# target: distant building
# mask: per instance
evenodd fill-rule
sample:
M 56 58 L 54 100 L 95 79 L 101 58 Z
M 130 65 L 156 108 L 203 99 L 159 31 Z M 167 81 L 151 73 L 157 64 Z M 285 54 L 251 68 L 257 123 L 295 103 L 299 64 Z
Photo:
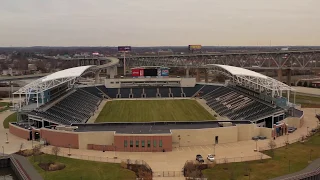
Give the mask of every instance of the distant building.
M 31 71 L 36 71 L 37 70 L 37 66 L 34 64 L 28 64 L 28 70 Z

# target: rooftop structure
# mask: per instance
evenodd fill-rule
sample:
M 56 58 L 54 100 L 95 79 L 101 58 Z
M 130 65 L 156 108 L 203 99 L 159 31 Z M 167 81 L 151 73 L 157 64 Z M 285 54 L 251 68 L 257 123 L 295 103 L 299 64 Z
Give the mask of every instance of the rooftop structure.
M 205 67 L 209 69 L 223 74 L 231 79 L 231 83 L 245 87 L 261 93 L 264 93 L 274 98 L 278 97 L 282 97 L 282 92 L 284 91 L 288 91 L 288 98 L 289 100 L 290 91 L 295 91 L 295 89 L 277 80 L 259 73 L 246 69 L 238 67 L 216 64 L 209 64 L 205 66 Z

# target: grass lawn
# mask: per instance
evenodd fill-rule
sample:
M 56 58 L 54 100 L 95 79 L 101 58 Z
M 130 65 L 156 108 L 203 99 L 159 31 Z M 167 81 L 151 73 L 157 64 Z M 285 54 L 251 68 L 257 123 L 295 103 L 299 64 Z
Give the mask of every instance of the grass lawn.
M 0 112 L 2 112 L 8 110 L 9 109 L 8 105 L 11 103 L 5 102 L 0 102 Z
M 211 169 L 204 170 L 203 172 L 206 177 L 210 180 L 221 180 L 230 179 L 232 170 L 233 171 L 235 179 L 240 180 L 247 180 L 250 178 L 247 176 L 243 176 L 247 168 L 251 169 L 250 179 L 259 180 L 266 180 L 272 178 L 299 171 L 305 168 L 308 164 L 310 156 L 310 150 L 312 150 L 311 155 L 312 160 L 320 158 L 320 134 L 319 132 L 308 140 L 308 141 L 303 144 L 299 142 L 289 145 L 287 149 L 285 147 L 274 150 L 274 157 L 275 158 L 261 161 L 255 161 L 240 163 L 220 164 Z M 272 151 L 263 152 L 270 156 Z M 229 170 L 223 170 L 227 166 Z M 290 172 L 289 169 L 289 159 L 290 161 Z
M 7 128 L 5 129 L 9 128 L 9 122 L 16 122 L 17 120 L 17 113 L 14 113 L 10 115 L 3 121 L 3 124 L 4 128 Z
M 30 162 L 45 180 L 81 180 L 79 179 L 88 180 L 116 180 L 120 179 L 127 180 L 133 180 L 137 177 L 134 172 L 123 168 L 119 164 L 113 163 L 108 163 L 89 161 L 75 159 L 63 157 L 58 157 L 58 159 L 53 155 L 42 154 L 41 157 L 43 162 L 59 162 L 64 164 L 67 166 L 63 169 L 58 171 L 45 171 L 38 166 L 38 162 L 34 162 L 32 157 L 28 157 Z M 37 161 L 39 158 L 37 156 Z
M 119 100 L 117 101 L 113 101 L 107 102 L 103 109 L 100 113 L 98 117 L 95 122 L 138 122 L 161 121 L 188 121 L 211 120 L 216 119 L 195 100 L 126 100 Z

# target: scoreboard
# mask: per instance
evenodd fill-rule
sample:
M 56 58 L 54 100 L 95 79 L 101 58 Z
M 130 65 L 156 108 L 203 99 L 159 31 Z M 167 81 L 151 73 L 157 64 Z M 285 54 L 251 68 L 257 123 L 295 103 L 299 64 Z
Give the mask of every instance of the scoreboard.
M 148 76 L 149 77 L 168 77 L 169 75 L 169 68 L 163 67 L 141 67 L 137 68 L 132 68 L 132 77 L 144 77 Z

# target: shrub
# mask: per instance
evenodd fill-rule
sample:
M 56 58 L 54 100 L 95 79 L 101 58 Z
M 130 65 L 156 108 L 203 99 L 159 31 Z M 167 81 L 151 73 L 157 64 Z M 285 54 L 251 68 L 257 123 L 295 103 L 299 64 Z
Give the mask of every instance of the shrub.
M 58 162 L 56 163 L 50 164 L 48 168 L 49 171 L 55 171 L 64 169 L 66 167 L 65 164 L 59 163 Z
M 128 164 L 124 162 L 120 162 L 122 163 L 120 164 L 122 168 L 126 168 L 125 169 L 129 166 L 126 165 Z

